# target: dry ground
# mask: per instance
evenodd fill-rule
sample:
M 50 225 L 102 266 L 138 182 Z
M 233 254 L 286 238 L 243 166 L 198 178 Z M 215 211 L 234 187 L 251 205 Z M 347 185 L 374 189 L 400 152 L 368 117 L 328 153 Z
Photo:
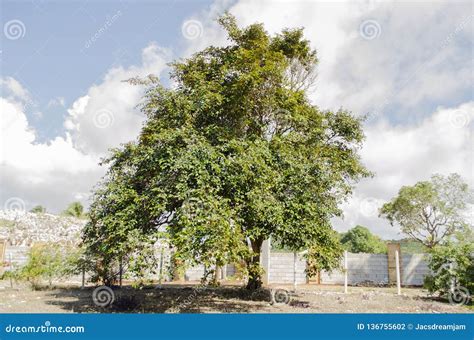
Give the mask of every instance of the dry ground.
M 252 294 L 237 286 L 225 286 L 217 288 L 210 288 L 194 285 L 165 284 L 160 288 L 153 286 L 136 289 L 129 286 L 114 289 L 115 301 L 110 307 L 98 307 L 94 305 L 92 298 L 93 287 L 80 288 L 71 286 L 57 287 L 53 289 L 33 290 L 26 284 L 14 284 L 14 289 L 10 288 L 8 282 L 0 281 L 0 313 L 31 313 L 35 312 L 50 313 L 93 313 L 97 312 L 173 313 L 325 313 L 473 313 L 472 307 L 451 305 L 445 301 L 428 296 L 427 292 L 419 288 L 402 288 L 402 296 L 397 296 L 395 288 L 363 287 L 349 287 L 348 295 L 343 293 L 343 286 L 300 285 L 296 293 L 292 293 L 289 303 L 271 304 L 269 290 L 262 290 Z M 281 288 L 292 289 L 291 287 L 277 286 Z

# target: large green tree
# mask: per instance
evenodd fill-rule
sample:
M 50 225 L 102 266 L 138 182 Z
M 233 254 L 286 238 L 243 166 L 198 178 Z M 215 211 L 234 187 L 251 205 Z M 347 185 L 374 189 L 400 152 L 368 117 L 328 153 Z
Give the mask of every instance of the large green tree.
M 472 228 L 467 219 L 467 208 L 472 196 L 468 186 L 458 174 L 452 174 L 448 176 L 433 175 L 429 181 L 421 181 L 412 186 L 405 186 L 400 189 L 397 196 L 380 208 L 380 215 L 388 219 L 392 225 L 398 224 L 401 228 L 402 232 L 431 249 L 437 245 L 448 241 L 450 236 L 457 232 L 461 232 L 467 228 Z
M 155 242 L 165 231 L 179 261 L 189 263 L 204 263 L 207 267 L 245 260 L 248 272 L 248 289 L 261 286 L 259 258 L 262 242 L 270 236 L 282 246 L 296 250 L 313 249 L 307 253 L 323 259 L 318 267 L 338 262 L 321 256 L 326 248 L 333 258 L 339 242 L 329 220 L 342 213 L 338 206 L 350 193 L 356 180 L 369 174 L 361 163 L 357 153 L 364 138 L 360 120 L 347 111 L 322 111 L 308 100 L 306 91 L 313 80 L 317 57 L 300 29 L 287 29 L 274 36 L 269 35 L 259 23 L 240 29 L 231 15 L 225 15 L 218 20 L 229 36 L 229 45 L 224 47 L 209 47 L 187 59 L 173 63 L 171 76 L 174 86 L 166 89 L 152 76 L 146 81 L 133 78 L 132 83 L 145 83 L 149 85 L 142 107 L 147 119 L 137 141 L 129 143 L 118 149 L 104 162 L 109 165 L 109 171 L 96 193 L 90 209 L 90 222 L 85 230 L 84 239 L 90 252 L 101 256 L 105 264 L 111 264 L 117 256 L 132 252 L 139 245 Z
M 369 229 L 363 226 L 358 225 L 345 233 L 341 236 L 341 242 L 344 248 L 349 251 L 355 253 L 385 253 L 387 250 L 386 244 L 377 236 L 371 233 Z

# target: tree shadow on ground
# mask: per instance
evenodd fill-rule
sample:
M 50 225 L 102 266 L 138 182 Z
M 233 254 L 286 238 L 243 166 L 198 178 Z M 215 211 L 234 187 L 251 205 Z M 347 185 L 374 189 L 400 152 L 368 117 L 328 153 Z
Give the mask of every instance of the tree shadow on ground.
M 236 313 L 257 312 L 269 306 L 270 300 L 270 292 L 266 288 L 255 291 L 249 291 L 239 287 L 231 287 L 183 286 L 149 286 L 135 289 L 129 286 L 112 288 L 114 299 L 110 305 L 104 306 L 94 303 L 93 294 L 95 287 L 88 287 L 84 289 L 76 288 L 63 288 L 57 289 L 48 294 L 49 300 L 44 301 L 48 304 L 59 306 L 66 311 L 78 313 L 204 313 L 208 312 L 217 313 Z

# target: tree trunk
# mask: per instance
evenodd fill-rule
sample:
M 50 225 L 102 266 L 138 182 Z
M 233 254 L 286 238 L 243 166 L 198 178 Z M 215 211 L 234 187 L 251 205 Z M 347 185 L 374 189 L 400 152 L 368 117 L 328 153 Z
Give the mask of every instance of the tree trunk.
M 246 288 L 250 290 L 255 290 L 261 288 L 263 283 L 262 278 L 262 269 L 260 265 L 260 257 L 261 247 L 264 239 L 255 239 L 257 240 L 251 241 L 251 245 L 253 254 L 247 262 L 247 265 L 249 277 Z

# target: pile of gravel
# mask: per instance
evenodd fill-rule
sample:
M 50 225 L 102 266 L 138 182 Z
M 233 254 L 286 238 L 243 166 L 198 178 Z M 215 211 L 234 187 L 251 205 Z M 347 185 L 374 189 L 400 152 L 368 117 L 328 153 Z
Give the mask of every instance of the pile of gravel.
M 6 239 L 11 246 L 29 246 L 33 243 L 38 242 L 69 242 L 76 245 L 80 240 L 80 234 L 87 221 L 82 219 L 54 215 L 46 213 L 39 213 L 23 212 L 8 210 L 0 210 L 0 239 Z

